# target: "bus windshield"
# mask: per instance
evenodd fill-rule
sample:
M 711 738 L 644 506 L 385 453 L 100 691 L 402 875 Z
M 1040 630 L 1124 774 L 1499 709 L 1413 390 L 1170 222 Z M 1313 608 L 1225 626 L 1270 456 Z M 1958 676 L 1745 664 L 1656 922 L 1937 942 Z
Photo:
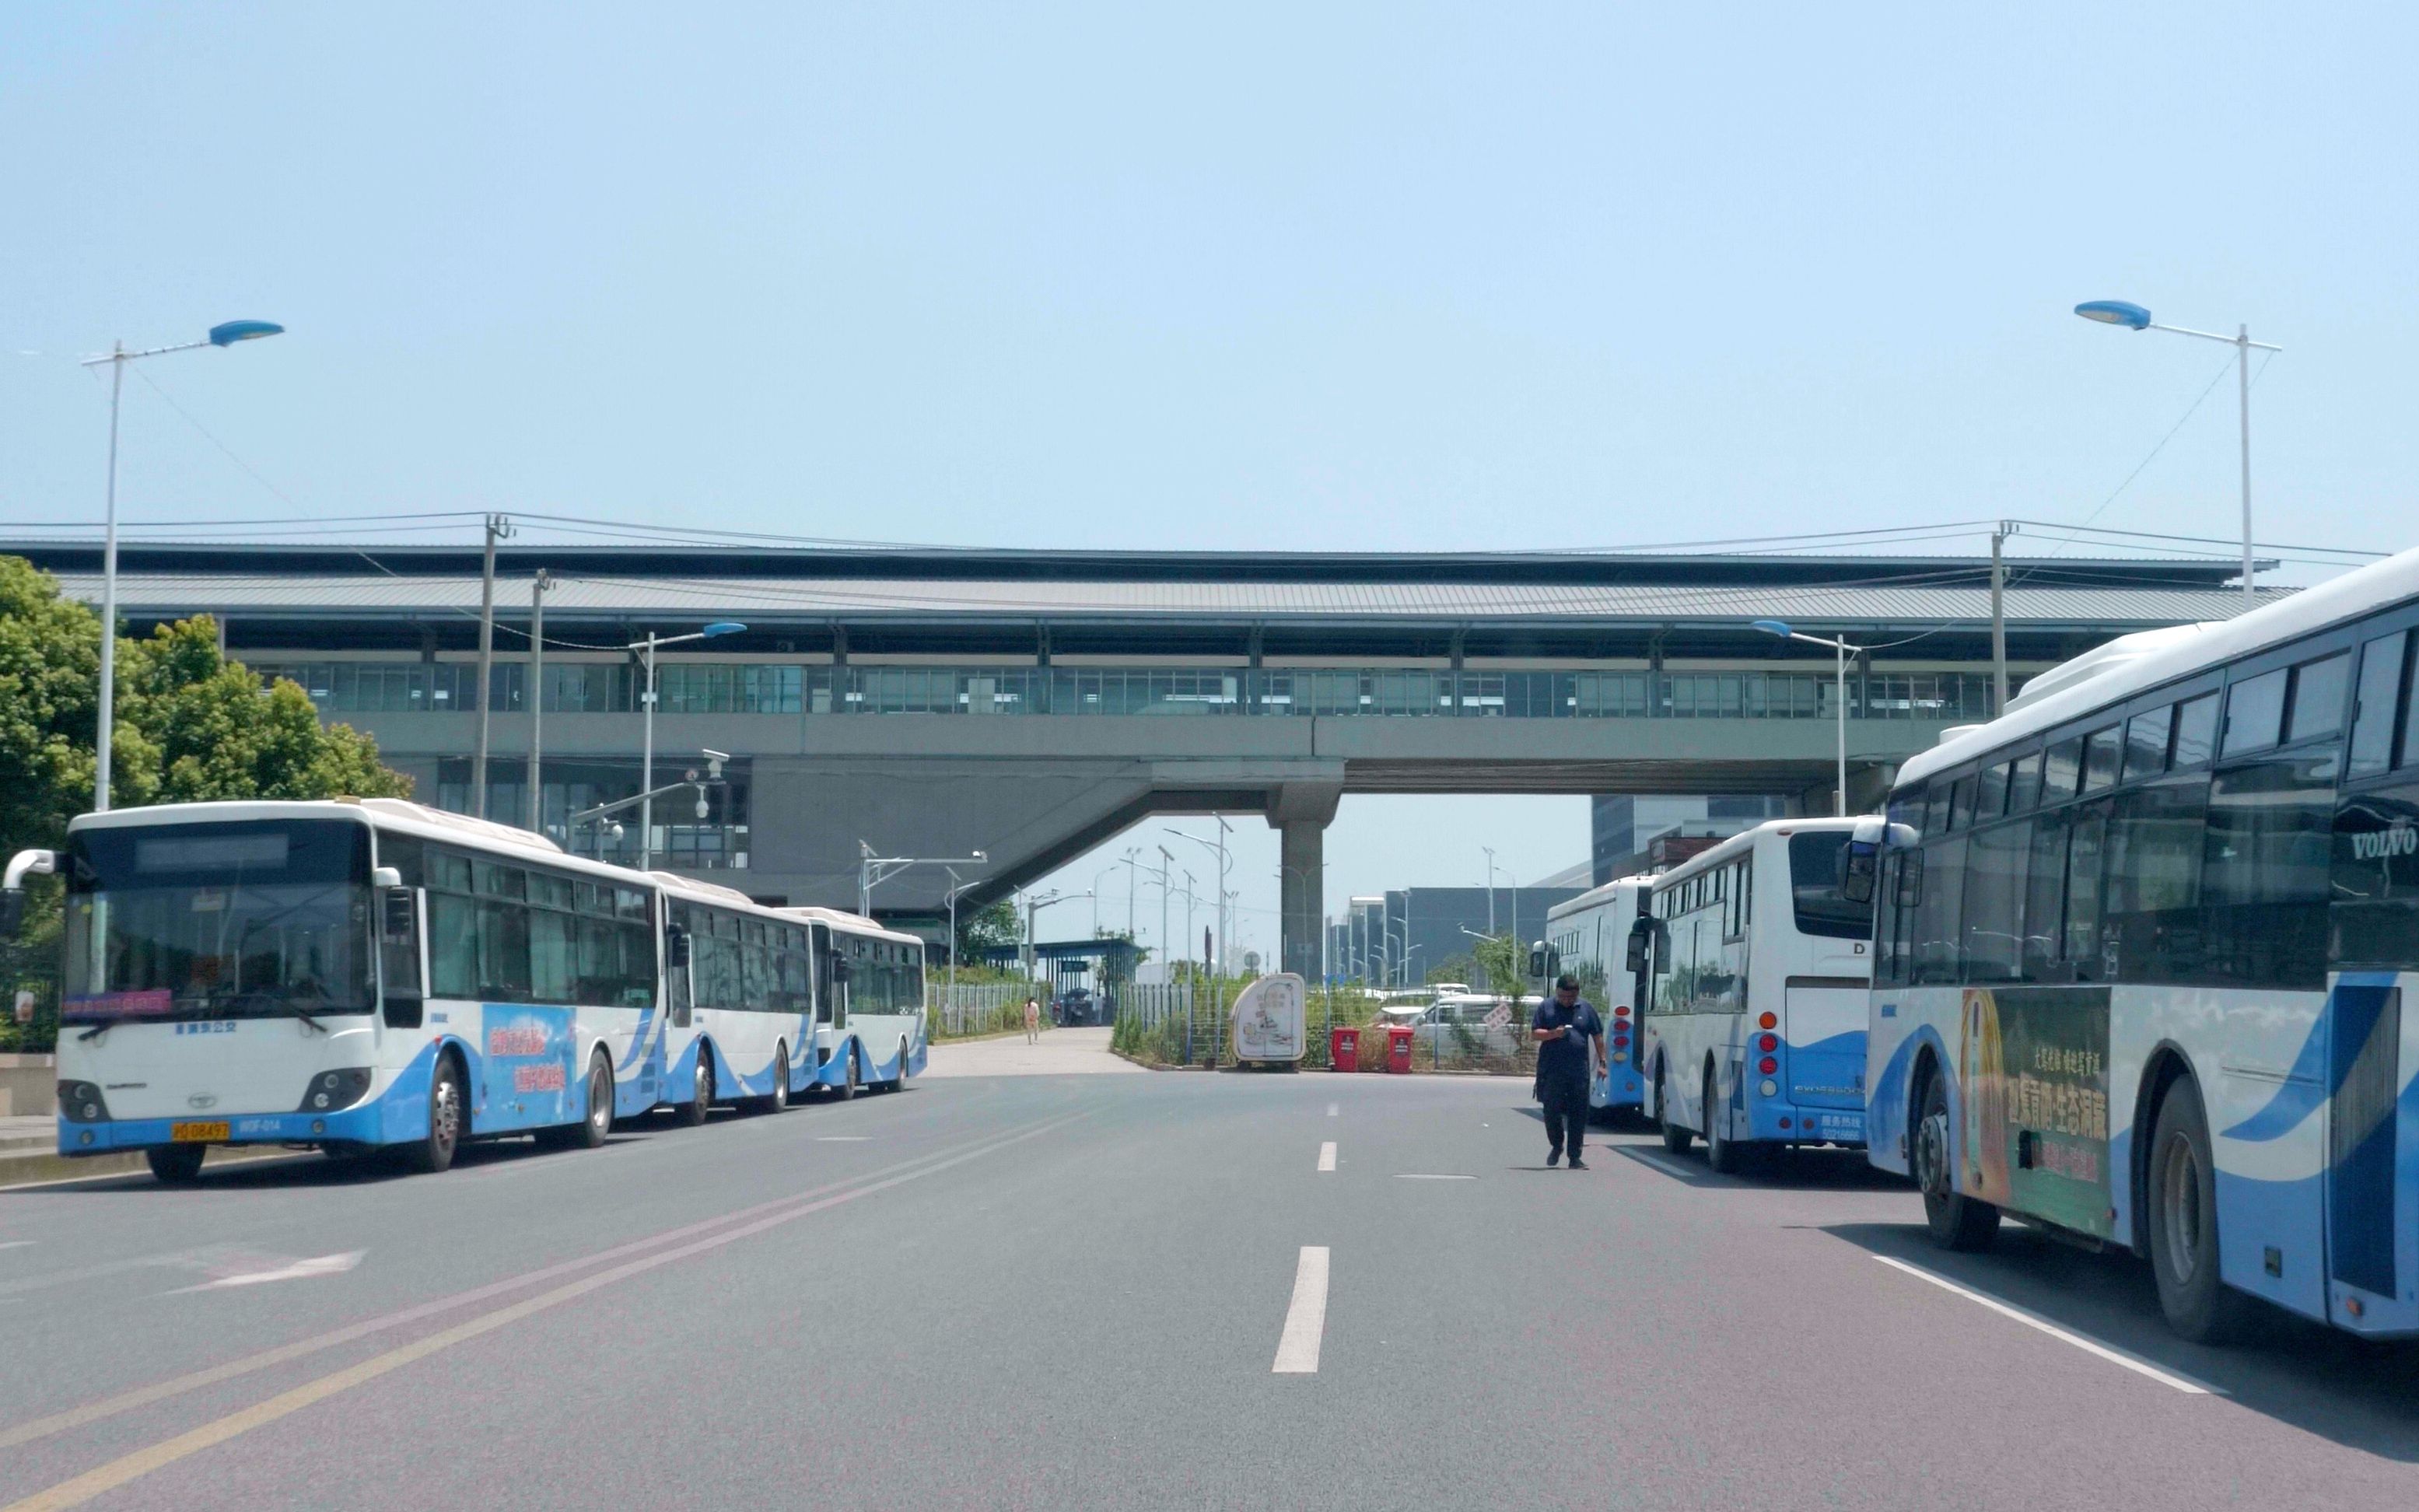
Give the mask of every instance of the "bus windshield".
M 96 828 L 70 837 L 64 1021 L 87 1023 L 366 1012 L 374 1005 L 368 950 L 368 828 L 339 820 L 239 822 Z
M 1790 836 L 1789 857 L 1796 926 L 1801 934 L 1865 940 L 1872 934 L 1872 905 L 1871 900 L 1856 902 L 1844 897 L 1841 885 L 1841 869 L 1848 835 L 1841 832 L 1810 832 Z

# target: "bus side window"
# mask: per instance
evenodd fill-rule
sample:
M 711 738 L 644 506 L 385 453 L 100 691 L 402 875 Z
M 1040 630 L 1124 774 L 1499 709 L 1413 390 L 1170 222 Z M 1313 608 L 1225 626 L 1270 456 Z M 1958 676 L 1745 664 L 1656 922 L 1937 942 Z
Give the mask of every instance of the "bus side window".
M 2059 956 L 2070 815 L 2060 810 L 2042 813 L 2032 836 L 2025 915 L 2025 937 L 2021 953 L 2023 980 L 2037 983 L 2061 983 L 2072 980 Z
M 1960 947 L 1961 935 L 1960 907 L 1965 844 L 1964 839 L 1954 839 L 1925 847 L 1922 869 L 1926 874 L 1921 897 L 1914 915 L 1912 964 L 1913 980 L 1919 984 L 1956 984 L 1961 979 Z
M 2102 982 L 2111 980 L 2113 964 L 2105 960 L 2100 935 L 2107 809 L 2104 803 L 2075 810 L 2070 822 L 2062 959 L 2080 981 Z
M 2403 681 L 2406 633 L 2399 632 L 2368 640 L 2363 647 L 2349 757 L 2349 777 L 2359 778 L 2385 772 L 2394 763 L 2399 696 Z

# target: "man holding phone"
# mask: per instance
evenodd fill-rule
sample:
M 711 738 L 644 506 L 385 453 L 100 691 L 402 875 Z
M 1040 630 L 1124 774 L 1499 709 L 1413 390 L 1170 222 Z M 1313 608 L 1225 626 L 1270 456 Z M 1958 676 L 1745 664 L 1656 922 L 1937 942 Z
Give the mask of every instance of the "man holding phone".
M 1581 1155 L 1592 1073 L 1600 1066 L 1610 1069 L 1602 1022 L 1595 1010 L 1579 999 L 1578 979 L 1566 973 L 1558 979 L 1551 999 L 1541 1005 L 1533 1018 L 1533 1038 L 1538 1046 L 1537 1090 L 1549 1140 L 1548 1167 L 1558 1165 L 1567 1149 L 1571 1169 L 1587 1169 Z

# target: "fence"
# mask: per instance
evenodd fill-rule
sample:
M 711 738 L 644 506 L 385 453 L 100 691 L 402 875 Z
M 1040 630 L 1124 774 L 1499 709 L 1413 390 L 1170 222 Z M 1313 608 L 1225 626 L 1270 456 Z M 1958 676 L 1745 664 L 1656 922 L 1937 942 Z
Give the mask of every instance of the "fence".
M 1245 982 L 1205 982 L 1122 986 L 1112 1048 L 1139 1059 L 1163 1065 L 1234 1065 L 1229 1026 L 1233 1001 Z M 1535 1051 L 1526 1033 L 1525 1009 L 1513 1011 L 1505 1023 L 1456 1022 L 1413 1024 L 1411 1067 L 1418 1072 L 1458 1071 L 1528 1076 L 1534 1072 Z M 1362 1072 L 1384 1072 L 1388 1035 L 1373 1003 L 1354 991 L 1313 989 L 1306 999 L 1303 1070 L 1331 1070 L 1331 1030 L 1354 1026 L 1362 1030 L 1357 1058 Z
M 928 978 L 926 993 L 928 1039 L 935 1041 L 1012 1031 L 1023 1027 L 1023 1005 L 1027 997 L 1037 995 L 1037 989 L 1029 983 L 999 982 L 948 986 L 945 980 Z

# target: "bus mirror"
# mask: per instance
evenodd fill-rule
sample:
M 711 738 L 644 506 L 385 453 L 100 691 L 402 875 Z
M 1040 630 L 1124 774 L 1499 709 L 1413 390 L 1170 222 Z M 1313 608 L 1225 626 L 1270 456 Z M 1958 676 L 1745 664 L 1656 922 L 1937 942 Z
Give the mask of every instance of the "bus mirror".
M 374 868 L 371 874 L 371 883 L 374 887 L 384 889 L 393 889 L 402 887 L 403 880 L 400 871 L 394 867 L 381 867 Z
M 1641 918 L 1634 923 L 1628 937 L 1625 961 L 1626 969 L 1633 976 L 1645 969 L 1651 937 L 1652 919 Z
M 1874 896 L 1879 847 L 1872 843 L 1852 841 L 1843 845 L 1840 866 L 1841 896 L 1848 902 L 1861 903 L 1871 903 Z
M 0 939 L 14 939 L 22 931 L 25 896 L 22 888 L 11 888 L 0 893 Z
M 689 935 L 686 930 L 677 925 L 667 926 L 665 934 L 668 964 L 675 968 L 687 966 L 691 955 Z
M 16 854 L 8 863 L 4 881 L 0 881 L 0 938 L 14 939 L 22 928 L 24 909 L 23 878 L 29 874 L 53 874 L 57 869 L 58 854 L 49 850 L 28 849 Z
M 834 952 L 830 957 L 830 980 L 836 983 L 845 983 L 850 980 L 851 973 L 849 957 Z
M 387 941 L 400 945 L 412 942 L 416 936 L 416 893 L 399 885 L 382 885 L 380 899 L 381 933 Z
M 1541 942 L 1533 948 L 1529 959 L 1529 975 L 1535 979 L 1550 979 L 1556 976 L 1559 970 L 1559 950 Z

